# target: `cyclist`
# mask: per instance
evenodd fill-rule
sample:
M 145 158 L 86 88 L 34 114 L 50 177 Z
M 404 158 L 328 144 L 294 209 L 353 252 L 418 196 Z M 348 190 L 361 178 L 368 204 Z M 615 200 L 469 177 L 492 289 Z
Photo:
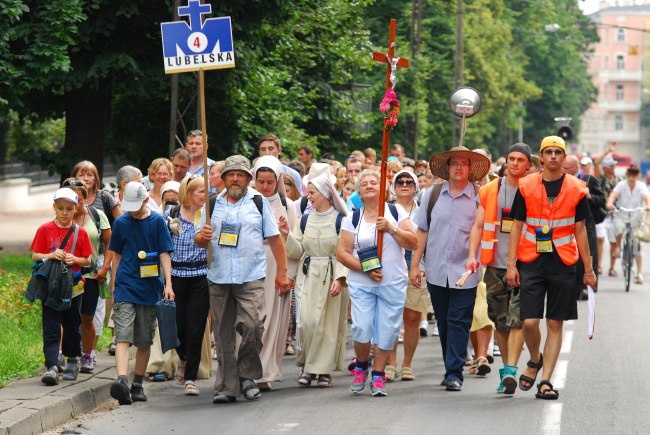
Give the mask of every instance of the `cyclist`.
M 640 173 L 639 167 L 633 164 L 629 166 L 626 172 L 626 179 L 618 183 L 610 194 L 607 201 L 606 208 L 613 211 L 616 208 L 614 204 L 616 203 L 618 207 L 632 209 L 644 206 L 646 210 L 650 210 L 650 194 L 646 185 L 639 181 Z M 642 266 L 642 255 L 639 242 L 636 239 L 633 244 L 635 250 L 634 254 L 636 259 L 637 267 L 637 271 L 635 283 L 639 284 L 643 284 Z M 625 229 L 625 222 L 621 216 L 615 215 L 613 221 L 616 235 L 617 253 L 620 253 L 620 249 L 622 236 Z M 630 222 L 633 228 L 637 227 L 641 216 L 640 210 L 629 215 Z

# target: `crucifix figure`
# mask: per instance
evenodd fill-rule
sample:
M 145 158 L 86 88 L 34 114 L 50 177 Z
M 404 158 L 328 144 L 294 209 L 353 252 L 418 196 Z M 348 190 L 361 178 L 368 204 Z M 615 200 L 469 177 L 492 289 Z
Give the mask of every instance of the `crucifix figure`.
M 409 64 L 408 59 L 397 57 L 394 56 L 394 50 L 396 30 L 396 20 L 391 18 L 390 22 L 388 48 L 388 53 L 377 52 L 373 52 L 373 60 L 383 63 L 387 65 L 385 91 L 392 90 L 396 83 L 396 71 L 398 67 L 408 68 Z M 379 208 L 378 213 L 379 217 L 384 217 L 384 206 L 386 194 L 387 161 L 390 138 L 390 130 L 387 125 L 388 118 L 384 117 L 384 123 L 382 145 L 381 167 L 380 186 Z M 383 232 L 379 231 L 377 235 L 377 245 L 379 257 L 381 259 L 382 252 Z

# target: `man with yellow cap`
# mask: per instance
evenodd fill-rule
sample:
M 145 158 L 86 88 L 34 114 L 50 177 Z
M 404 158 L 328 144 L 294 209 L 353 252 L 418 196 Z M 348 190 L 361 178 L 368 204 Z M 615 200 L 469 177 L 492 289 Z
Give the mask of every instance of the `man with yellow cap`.
M 511 286 L 520 286 L 520 316 L 523 323 L 524 336 L 531 358 L 519 380 L 519 388 L 528 392 L 533 386 L 538 373 L 542 369 L 542 381 L 538 384 L 536 398 L 555 401 L 560 395 L 553 387 L 550 381 L 562 345 L 563 321 L 577 318 L 577 302 L 575 296 L 575 284 L 576 264 L 580 259 L 584 266 L 583 284 L 595 287 L 596 279 L 592 265 L 584 220 L 591 214 L 586 196 L 586 186 L 583 181 L 562 172 L 562 163 L 566 157 L 566 147 L 563 139 L 556 136 L 548 136 L 542 140 L 539 156 L 544 171 L 529 175 L 519 180 L 519 189 L 515 196 L 512 208 L 513 224 L 509 242 L 506 278 Z M 544 358 L 540 350 L 541 338 L 539 323 L 546 315 L 547 337 L 544 348 Z M 546 298 L 546 311 L 543 305 Z

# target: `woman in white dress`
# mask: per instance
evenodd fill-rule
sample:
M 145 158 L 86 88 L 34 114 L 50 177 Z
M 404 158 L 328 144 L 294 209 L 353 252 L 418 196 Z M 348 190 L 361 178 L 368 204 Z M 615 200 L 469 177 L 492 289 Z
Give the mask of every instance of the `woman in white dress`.
M 342 218 L 347 215 L 347 210 L 334 185 L 335 177 L 326 173 L 308 181 L 308 197 L 313 207 L 312 211 L 303 215 L 300 222 L 289 235 L 287 242 L 287 254 L 289 258 L 300 260 L 295 288 L 297 313 L 297 332 L 296 337 L 297 365 L 303 369 L 298 379 L 298 386 L 309 387 L 314 379 L 318 387 L 328 387 L 332 385 L 331 373 L 336 370 L 342 370 L 345 366 L 344 359 L 347 329 L 347 301 L 348 297 L 346 283 L 347 269 L 336 260 L 336 251 Z
M 271 390 L 271 381 L 282 381 L 282 360 L 286 347 L 286 340 L 290 317 L 290 291 L 282 292 L 275 289 L 275 277 L 277 268 L 275 258 L 267 242 L 264 241 L 266 256 L 266 269 L 264 311 L 260 317 L 264 319 L 263 345 L 260 355 L 263 368 L 263 378 L 256 381 L 258 388 L 262 391 Z M 253 168 L 253 178 L 256 190 L 266 198 L 271 207 L 281 234 L 285 237 L 289 234 L 289 230 L 296 224 L 295 206 L 291 200 L 286 197 L 284 186 L 282 165 L 276 157 L 268 155 L 258 158 Z M 296 261 L 287 261 L 288 276 L 295 276 Z

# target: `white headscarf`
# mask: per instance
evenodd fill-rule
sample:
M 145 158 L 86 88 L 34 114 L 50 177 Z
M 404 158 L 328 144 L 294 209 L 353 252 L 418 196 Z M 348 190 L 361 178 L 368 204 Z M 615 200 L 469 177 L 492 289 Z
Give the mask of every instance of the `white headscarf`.
M 253 183 L 256 178 L 257 171 L 261 168 L 269 168 L 275 173 L 277 184 L 276 188 L 277 192 L 281 198 L 286 198 L 286 191 L 284 183 L 283 170 L 283 166 L 277 157 L 270 155 L 266 155 L 260 157 L 255 160 L 254 166 L 252 170 L 253 178 Z
M 329 164 L 325 163 L 316 162 L 311 165 L 308 175 L 308 181 L 310 181 L 321 175 L 326 174 L 332 174 L 331 167 Z
M 309 184 L 312 184 L 330 203 L 334 209 L 345 216 L 347 216 L 348 212 L 344 202 L 337 192 L 331 178 L 332 174 L 322 174 L 309 181 Z

